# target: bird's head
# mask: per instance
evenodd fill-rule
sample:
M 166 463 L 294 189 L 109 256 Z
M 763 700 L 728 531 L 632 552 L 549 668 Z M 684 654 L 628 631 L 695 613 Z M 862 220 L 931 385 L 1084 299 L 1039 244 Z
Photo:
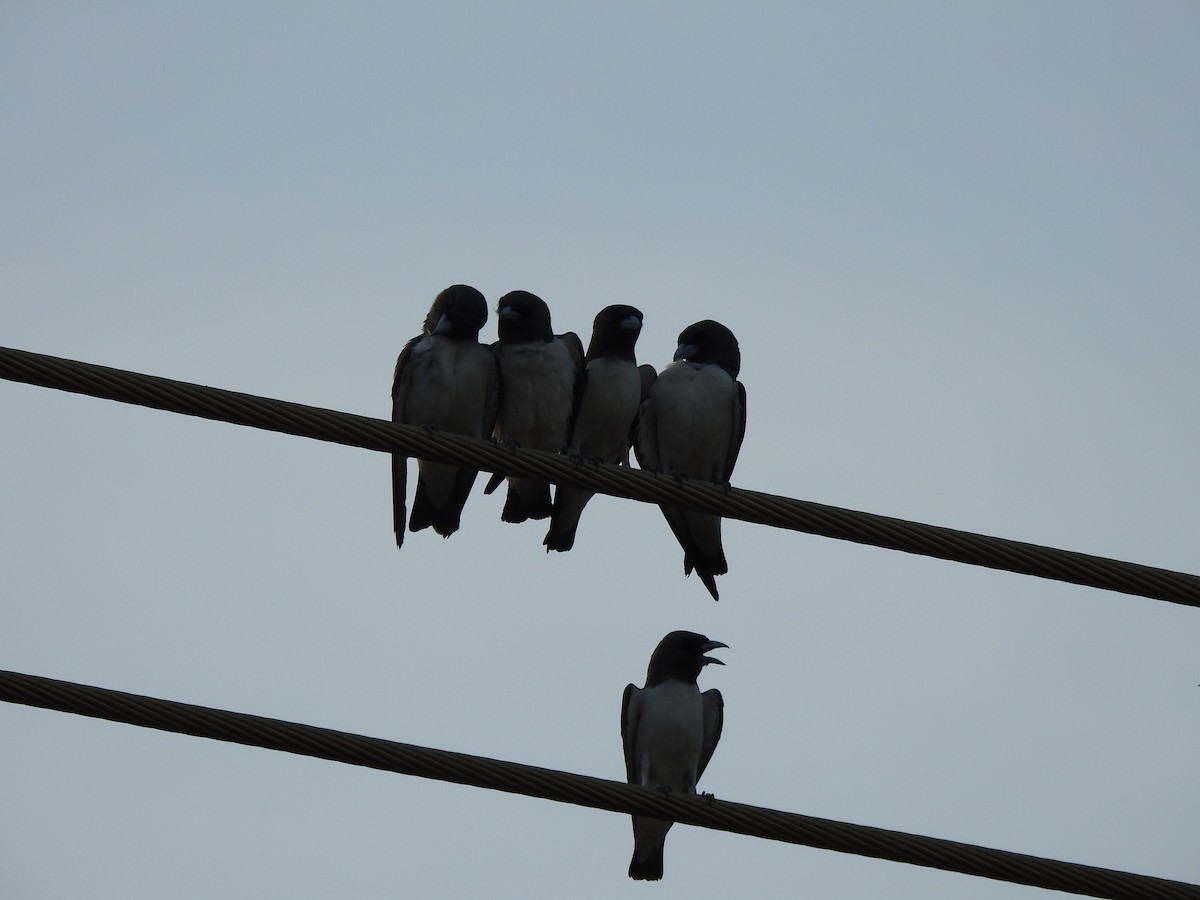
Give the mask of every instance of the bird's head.
M 550 342 L 554 338 L 548 306 L 541 298 L 527 291 L 512 291 L 502 297 L 497 303 L 498 327 L 498 337 L 503 342 L 526 342 L 537 341 Z
M 634 348 L 643 325 L 643 315 L 637 308 L 627 305 L 611 305 L 601 310 L 594 318 L 592 335 L 587 354 L 589 360 L 600 356 L 623 357 L 634 361 Z
M 677 350 L 674 356 L 674 361 L 685 361 L 697 364 L 716 364 L 726 371 L 736 380 L 740 371 L 740 350 L 735 336 L 727 327 L 713 320 L 703 320 L 687 327 L 679 334 Z
M 430 335 L 444 335 L 455 338 L 477 338 L 479 332 L 487 321 L 488 309 L 484 296 L 476 289 L 467 285 L 452 285 L 441 292 L 436 299 L 427 317 L 424 330 Z
M 718 648 L 728 648 L 728 644 L 710 639 L 703 635 L 687 631 L 676 631 L 668 634 L 660 642 L 652 655 L 647 674 L 646 687 L 672 679 L 694 683 L 704 666 L 712 664 L 724 665 L 723 661 L 705 654 Z

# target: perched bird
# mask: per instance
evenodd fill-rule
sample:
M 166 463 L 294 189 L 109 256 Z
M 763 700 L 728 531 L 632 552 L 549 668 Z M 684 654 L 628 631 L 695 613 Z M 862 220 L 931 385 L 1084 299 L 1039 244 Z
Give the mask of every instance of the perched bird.
M 548 307 L 542 299 L 529 292 L 513 291 L 501 298 L 497 306 L 499 339 L 492 347 L 497 363 L 500 382 L 500 409 L 494 432 L 497 440 L 519 447 L 557 452 L 565 446 L 569 429 L 576 377 L 582 365 L 584 352 L 581 341 L 573 332 L 554 336 Z M 550 485 L 545 481 L 510 477 L 507 496 L 501 517 L 504 522 L 518 523 L 548 517 L 551 512 Z M 494 474 L 484 492 L 491 494 L 504 478 Z
M 664 636 L 651 656 L 644 689 L 630 684 L 625 688 L 622 705 L 621 728 L 628 783 L 693 794 L 721 736 L 723 720 L 723 698 L 716 688 L 700 693 L 696 681 L 704 665 L 725 663 L 703 654 L 717 648 L 727 648 L 726 644 L 689 631 L 675 631 Z M 634 849 L 628 873 L 634 880 L 658 880 L 662 878 L 664 842 L 673 822 L 633 815 Z
M 740 352 L 734 333 L 716 321 L 706 320 L 691 325 L 679 335 L 675 361 L 660 373 L 640 409 L 636 449 L 639 465 L 648 470 L 665 473 L 677 478 L 697 478 L 728 484 L 744 437 L 746 422 L 746 391 L 737 379 L 740 369 Z M 715 601 L 719 599 L 714 577 L 729 571 L 721 540 L 721 517 L 665 505 L 660 508 L 684 552 L 685 576 L 695 570 Z
M 479 291 L 467 285 L 452 285 L 438 294 L 426 317 L 423 332 L 406 343 L 397 360 L 392 390 L 394 422 L 423 426 L 479 438 L 489 437 L 494 427 L 498 405 L 498 382 L 495 358 L 488 347 L 478 342 L 478 335 L 488 316 L 487 302 Z M 409 529 L 415 532 L 430 526 L 445 538 L 459 529 L 461 514 L 478 471 L 420 459 Z M 403 545 L 407 472 L 407 457 L 394 453 L 392 460 L 394 529 L 398 548 Z
M 574 457 L 590 461 L 628 465 L 630 446 L 640 404 L 655 374 L 651 366 L 637 367 L 634 350 L 643 322 L 642 313 L 630 305 L 611 305 L 600 311 L 594 319 L 593 330 L 582 369 L 575 382 L 574 403 L 566 449 Z M 550 525 L 544 541 L 547 551 L 568 551 L 572 548 L 579 519 L 594 492 L 581 488 L 559 485 L 555 492 Z

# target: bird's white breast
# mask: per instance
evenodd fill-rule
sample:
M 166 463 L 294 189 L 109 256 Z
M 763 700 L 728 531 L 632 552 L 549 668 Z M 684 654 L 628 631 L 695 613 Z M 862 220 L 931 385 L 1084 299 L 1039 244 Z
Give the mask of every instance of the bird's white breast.
M 448 340 L 440 336 L 427 335 L 414 346 L 409 360 L 402 421 L 412 424 L 428 424 L 458 433 L 479 436 L 492 368 L 489 350 L 476 343 Z
M 587 389 L 578 412 L 572 442 L 572 447 L 584 455 L 599 457 L 610 462 L 627 450 L 629 430 L 640 404 L 641 378 L 635 366 L 627 360 L 600 358 L 589 363 L 587 371 Z
M 503 383 L 503 398 L 497 432 L 502 439 L 516 441 L 526 446 L 558 450 L 565 441 L 573 399 L 575 364 L 567 347 L 557 339 L 548 343 L 526 343 L 500 346 L 500 361 Z
M 661 470 L 699 478 L 723 480 L 726 459 L 733 441 L 739 412 L 736 382 L 719 366 L 712 364 L 701 365 L 680 361 L 670 365 L 660 374 L 652 389 L 659 458 L 657 465 Z
M 641 701 L 642 707 L 636 733 L 634 750 L 635 770 L 639 784 L 651 786 L 665 785 L 676 791 L 685 791 L 694 787 L 703 741 L 704 722 L 703 701 L 696 685 L 670 681 L 643 690 Z

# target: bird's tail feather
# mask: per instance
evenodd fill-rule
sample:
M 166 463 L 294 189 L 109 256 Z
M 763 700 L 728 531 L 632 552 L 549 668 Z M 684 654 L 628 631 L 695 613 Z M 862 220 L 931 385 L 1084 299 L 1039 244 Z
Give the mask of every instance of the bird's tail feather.
M 712 597 L 714 601 L 719 601 L 719 594 L 716 585 L 714 573 L 697 567 L 695 569 L 700 580 Z M 685 575 L 690 575 L 693 568 L 685 554 Z
M 501 517 L 502 521 L 509 523 L 520 523 L 530 519 L 545 519 L 551 515 L 552 508 L 549 484 L 527 479 L 511 479 Z
M 664 845 L 659 843 L 647 857 L 639 859 L 636 847 L 628 869 L 628 875 L 631 879 L 638 880 L 654 881 L 661 880 L 663 876 L 664 856 Z
M 402 547 L 404 538 L 406 510 L 405 506 L 407 474 L 407 458 L 401 455 L 394 454 L 391 461 L 392 465 L 393 499 L 393 516 L 396 544 L 398 548 Z
M 409 529 L 415 532 L 431 526 L 440 536 L 447 537 L 459 530 L 462 512 L 478 473 L 471 469 L 455 469 L 448 496 L 441 505 L 435 504 L 429 495 L 428 486 L 424 477 L 419 477 L 414 495 L 412 514 L 410 518 Z
M 496 489 L 504 481 L 505 476 L 497 473 L 493 473 L 486 484 L 484 491 L 485 495 L 491 495 Z
M 665 839 L 673 824 L 671 821 L 661 820 L 640 816 L 631 816 L 634 838 L 634 850 L 628 872 L 629 877 L 635 880 L 660 880 L 663 876 Z
M 543 542 L 547 551 L 566 552 L 570 551 L 574 545 L 575 530 L 567 525 L 552 518 L 551 523 Z
M 566 552 L 572 549 L 580 517 L 584 508 L 592 496 L 592 492 L 574 488 L 560 486 L 556 489 L 553 505 L 550 526 L 543 542 L 548 551 Z
M 728 567 L 721 539 L 721 517 L 709 514 L 685 511 L 676 507 L 662 506 L 662 512 L 684 552 L 684 575 L 690 575 L 694 569 L 714 600 L 719 599 L 714 576 L 727 574 Z

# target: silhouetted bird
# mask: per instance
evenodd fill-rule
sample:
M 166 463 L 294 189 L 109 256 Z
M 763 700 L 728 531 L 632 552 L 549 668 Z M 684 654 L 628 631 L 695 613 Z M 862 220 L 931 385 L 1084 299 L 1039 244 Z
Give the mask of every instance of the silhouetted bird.
M 728 484 L 744 437 L 746 422 L 746 391 L 737 379 L 740 369 L 740 352 L 733 332 L 716 321 L 704 320 L 687 327 L 679 336 L 675 360 L 659 374 L 640 410 L 636 454 L 641 467 L 681 478 L 695 478 Z M 721 540 L 721 517 L 665 505 L 660 508 L 684 552 L 685 576 L 695 570 L 715 601 L 719 599 L 714 577 L 729 571 Z
M 500 409 L 495 429 L 496 440 L 524 448 L 557 452 L 564 448 L 568 435 L 576 376 L 582 364 L 583 348 L 578 336 L 570 332 L 557 336 L 553 334 L 549 309 L 542 299 L 529 292 L 513 291 L 502 297 L 497 306 L 499 340 L 492 347 L 497 362 L 500 382 Z M 546 481 L 508 477 L 508 491 L 501 517 L 503 521 L 516 523 L 549 517 L 551 511 L 550 487 Z M 491 494 L 504 478 L 499 475 L 492 475 L 485 492 Z
M 614 305 L 605 308 L 595 317 L 592 335 L 581 371 L 576 379 L 573 410 L 567 451 L 582 461 L 629 465 L 628 455 L 640 405 L 655 375 L 651 366 L 637 367 L 634 350 L 643 322 L 642 312 L 631 306 Z M 569 551 L 573 546 L 579 518 L 594 492 L 581 488 L 559 485 L 555 492 L 550 526 L 544 541 L 547 551 Z
M 716 688 L 700 693 L 696 681 L 704 665 L 724 663 L 703 654 L 728 645 L 695 633 L 676 630 L 663 638 L 651 656 L 644 689 L 630 684 L 625 688 L 622 705 L 621 728 L 628 783 L 659 789 L 693 794 L 721 736 L 723 720 L 723 698 Z M 661 880 L 665 838 L 673 822 L 634 815 L 632 821 L 635 844 L 628 875 L 635 880 Z
M 487 302 L 479 291 L 466 285 L 453 285 L 439 293 L 426 317 L 423 332 L 406 343 L 397 361 L 392 390 L 392 421 L 482 438 L 492 435 L 498 407 L 498 383 L 495 359 L 489 348 L 478 343 L 478 335 L 488 316 Z M 415 532 L 430 526 L 445 538 L 459 529 L 461 514 L 478 471 L 420 459 L 409 529 Z M 398 548 L 403 545 L 407 472 L 407 457 L 395 453 L 392 458 L 394 530 Z

